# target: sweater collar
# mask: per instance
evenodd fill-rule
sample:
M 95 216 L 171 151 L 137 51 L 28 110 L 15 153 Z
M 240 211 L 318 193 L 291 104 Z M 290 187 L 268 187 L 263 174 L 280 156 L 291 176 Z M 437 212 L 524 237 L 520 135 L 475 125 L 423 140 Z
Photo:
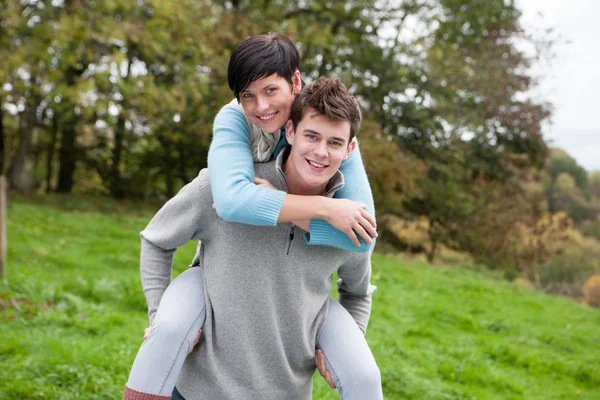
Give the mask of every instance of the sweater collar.
M 285 146 L 280 152 L 278 156 L 275 161 L 275 166 L 278 172 L 278 175 L 281 179 L 281 183 L 283 186 L 283 188 L 287 193 L 289 190 L 287 179 L 283 170 L 283 166 L 288 157 L 290 153 L 290 146 Z M 337 191 L 344 187 L 345 182 L 343 174 L 338 170 L 332 177 L 327 184 L 326 189 L 326 193 L 323 195 L 327 197 L 332 197 Z

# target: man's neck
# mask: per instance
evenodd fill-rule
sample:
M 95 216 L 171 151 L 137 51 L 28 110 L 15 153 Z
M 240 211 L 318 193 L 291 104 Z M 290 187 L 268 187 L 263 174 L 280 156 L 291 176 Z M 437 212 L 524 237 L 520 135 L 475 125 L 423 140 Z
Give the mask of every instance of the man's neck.
M 282 167 L 284 173 L 286 177 L 288 187 L 288 191 L 290 194 L 301 195 L 323 195 L 326 193 L 327 183 L 323 184 L 324 185 L 318 187 L 306 185 L 302 178 L 294 167 L 293 163 L 289 162 L 289 157 L 284 163 Z

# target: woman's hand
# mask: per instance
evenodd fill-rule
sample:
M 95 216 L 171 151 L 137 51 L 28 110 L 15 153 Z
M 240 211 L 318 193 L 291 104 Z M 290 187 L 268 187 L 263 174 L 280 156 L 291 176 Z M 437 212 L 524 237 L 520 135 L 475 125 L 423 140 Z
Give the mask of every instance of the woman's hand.
M 360 246 L 360 242 L 357 235 L 363 238 L 367 243 L 372 244 L 372 238 L 377 238 L 376 225 L 375 219 L 366 209 L 366 205 L 362 204 L 358 204 L 348 199 L 329 199 L 326 214 L 324 218 L 330 225 L 346 234 L 356 246 Z
M 324 353 L 318 348 L 315 353 L 315 362 L 320 374 L 326 381 L 331 389 L 337 388 L 332 379 L 331 374 L 327 368 L 326 365 Z

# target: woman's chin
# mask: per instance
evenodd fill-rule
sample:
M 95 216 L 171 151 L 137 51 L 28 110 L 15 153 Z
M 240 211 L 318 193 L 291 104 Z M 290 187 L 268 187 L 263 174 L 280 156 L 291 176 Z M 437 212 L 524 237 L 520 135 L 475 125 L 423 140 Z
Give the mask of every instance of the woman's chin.
M 272 133 L 279 132 L 281 128 L 285 123 L 287 121 L 279 122 L 280 118 L 275 118 L 274 120 L 266 123 L 262 121 L 254 119 L 253 120 L 254 124 L 258 126 L 261 130 L 267 133 Z

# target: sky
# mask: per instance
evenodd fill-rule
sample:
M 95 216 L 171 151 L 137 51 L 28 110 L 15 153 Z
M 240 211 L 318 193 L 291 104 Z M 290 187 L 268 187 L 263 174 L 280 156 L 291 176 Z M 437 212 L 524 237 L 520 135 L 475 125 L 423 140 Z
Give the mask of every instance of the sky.
M 554 108 L 551 124 L 547 124 L 543 131 L 545 139 L 550 145 L 562 148 L 588 171 L 600 170 L 600 42 L 599 38 L 600 12 L 600 0 L 516 0 L 517 6 L 523 13 L 521 23 L 526 31 L 534 32 L 544 28 L 553 28 L 555 34 L 560 35 L 560 43 L 553 48 L 556 55 L 550 62 L 542 62 L 532 70 L 541 75 L 540 87 L 532 94 L 534 98 L 551 102 Z

